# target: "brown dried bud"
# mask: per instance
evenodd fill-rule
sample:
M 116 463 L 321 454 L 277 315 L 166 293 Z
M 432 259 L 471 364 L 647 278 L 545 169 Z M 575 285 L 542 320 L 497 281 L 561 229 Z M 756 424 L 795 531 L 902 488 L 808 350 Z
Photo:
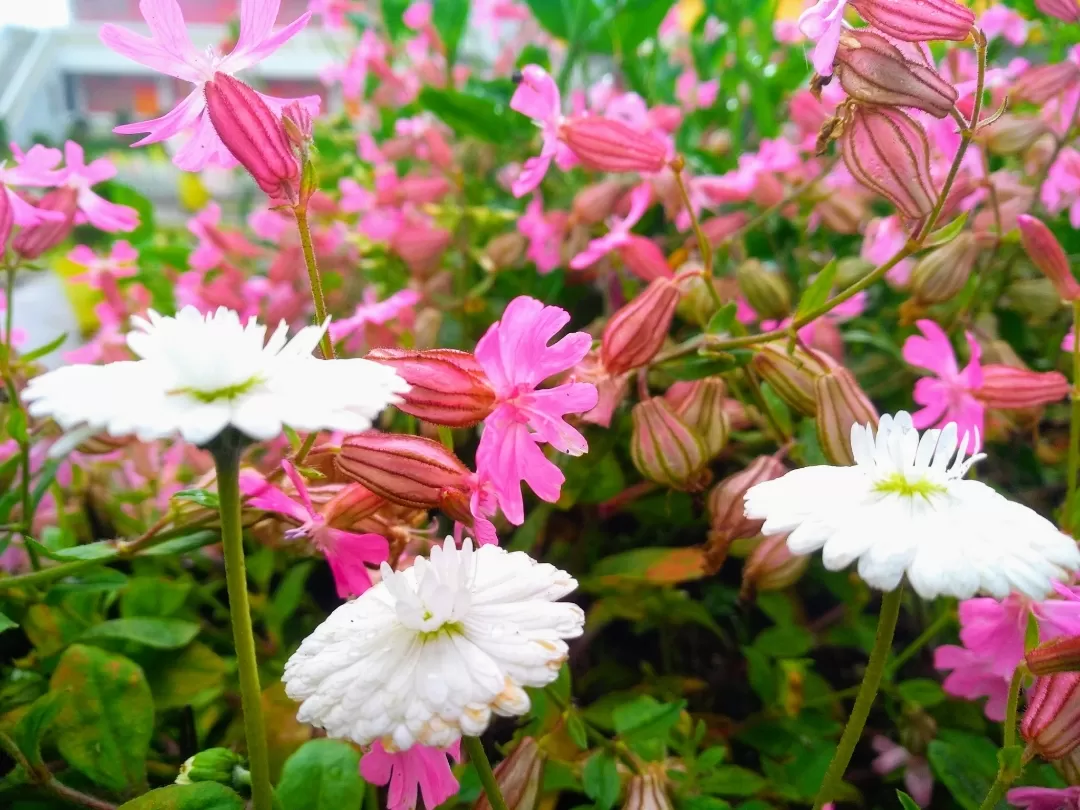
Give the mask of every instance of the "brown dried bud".
M 489 241 L 484 249 L 484 256 L 490 263 L 493 270 L 502 270 L 512 268 L 518 265 L 524 256 L 527 246 L 527 239 L 517 231 L 511 231 L 496 236 Z
M 980 129 L 976 137 L 993 153 L 999 155 L 1013 155 L 1024 151 L 1050 131 L 1044 122 L 1037 118 L 1021 117 L 1008 114 L 1004 114 L 991 124 Z

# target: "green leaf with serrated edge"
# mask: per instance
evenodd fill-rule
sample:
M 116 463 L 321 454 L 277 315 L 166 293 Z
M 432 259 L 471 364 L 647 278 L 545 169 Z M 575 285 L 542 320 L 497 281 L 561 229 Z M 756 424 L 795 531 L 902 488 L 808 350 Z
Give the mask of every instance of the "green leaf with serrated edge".
M 284 766 L 275 794 L 282 807 L 292 810 L 359 810 L 363 801 L 365 784 L 358 772 L 360 755 L 350 744 L 338 740 L 318 739 L 306 743 L 289 757 Z
M 243 810 L 245 803 L 242 797 L 224 785 L 214 782 L 202 782 L 188 785 L 172 785 L 153 790 L 120 806 L 119 810 Z
M 728 334 L 736 321 L 737 305 L 735 302 L 729 302 L 723 306 L 712 315 L 705 330 L 707 334 L 720 335 Z
M 217 493 L 211 492 L 205 489 L 197 488 L 192 489 L 182 490 L 172 494 L 172 500 L 178 500 L 191 501 L 201 506 L 213 509 L 218 509 L 219 503 Z
M 915 802 L 908 794 L 898 789 L 896 792 L 903 810 L 921 810 Z
M 798 304 L 795 316 L 796 320 L 814 311 L 827 301 L 835 280 L 838 264 L 835 258 L 825 265 L 805 291 Z
M 17 746 L 34 769 L 45 768 L 41 753 L 41 743 L 44 736 L 54 721 L 61 708 L 61 693 L 50 691 L 38 698 L 20 719 L 13 735 Z
M 89 646 L 74 643 L 62 655 L 50 681 L 50 689 L 63 694 L 61 709 L 54 722 L 57 746 L 65 761 L 94 782 L 116 792 L 128 792 L 146 786 L 146 763 L 154 721 L 154 711 L 151 693 L 141 668 L 129 659 Z
M 968 213 L 964 212 L 948 224 L 931 233 L 921 246 L 922 249 L 934 248 L 945 244 L 953 240 L 960 234 L 967 222 L 968 217 Z
M 199 632 L 198 623 L 172 618 L 132 617 L 109 620 L 93 626 L 83 633 L 81 640 L 109 640 L 128 641 L 157 649 L 179 649 L 191 642 Z
M 585 794 L 596 803 L 596 807 L 600 810 L 612 810 L 619 796 L 621 785 L 616 763 L 613 757 L 606 753 L 600 752 L 593 755 L 586 763 L 582 772 L 582 783 Z

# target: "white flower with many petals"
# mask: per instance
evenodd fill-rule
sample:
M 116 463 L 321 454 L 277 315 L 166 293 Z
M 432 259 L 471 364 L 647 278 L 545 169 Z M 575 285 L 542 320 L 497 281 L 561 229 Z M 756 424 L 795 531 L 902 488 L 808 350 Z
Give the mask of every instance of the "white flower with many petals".
M 73 440 L 57 444 L 68 448 L 77 439 L 99 433 L 150 440 L 178 434 L 193 444 L 206 444 L 230 425 L 255 441 L 267 440 L 280 434 L 284 425 L 303 431 L 327 430 L 364 431 L 379 412 L 409 386 L 389 368 L 363 359 L 321 360 L 312 355 L 327 325 L 305 327 L 287 342 L 287 326 L 283 321 L 267 342 L 266 327 L 251 319 L 243 325 L 235 312 L 222 307 L 206 317 L 193 307 L 186 307 L 172 318 L 150 311 L 147 319 L 132 318 L 135 330 L 127 335 L 128 346 L 141 359 L 107 364 L 65 366 L 32 379 L 23 393 L 32 416 L 53 418 Z
M 289 696 L 302 702 L 297 718 L 326 730 L 329 735 L 366 744 L 379 740 L 390 750 L 406 750 L 416 743 L 444 748 L 463 736 L 477 736 L 487 728 L 493 713 L 506 716 L 525 714 L 531 704 L 522 686 L 541 687 L 553 682 L 567 656 L 566 639 L 581 635 L 585 616 L 578 605 L 554 602 L 576 588 L 576 581 L 568 573 L 524 555 L 487 544 L 475 550 L 467 539 L 459 551 L 449 537 L 443 547 L 433 547 L 430 559 L 418 558 L 410 569 L 396 573 L 383 563 L 382 582 L 333 612 L 302 644 L 286 664 L 282 678 Z
M 918 435 L 907 412 L 881 418 L 876 437 L 871 426 L 854 425 L 850 434 L 855 466 L 814 466 L 795 470 L 780 478 L 753 486 L 745 496 L 746 517 L 764 520 L 764 534 L 790 532 L 787 543 L 794 554 L 807 554 L 821 548 L 826 569 L 839 570 L 858 560 L 858 575 L 871 586 L 885 591 L 897 588 L 905 574 L 916 592 L 927 599 L 946 594 L 965 600 L 981 590 L 1001 599 L 1014 590 L 1038 600 L 1050 593 L 1053 580 L 1063 580 L 1080 567 L 1080 554 L 1074 541 L 1028 507 L 1010 501 L 983 483 L 962 478 L 983 454 L 965 459 L 968 436 L 958 446 L 956 423 Z

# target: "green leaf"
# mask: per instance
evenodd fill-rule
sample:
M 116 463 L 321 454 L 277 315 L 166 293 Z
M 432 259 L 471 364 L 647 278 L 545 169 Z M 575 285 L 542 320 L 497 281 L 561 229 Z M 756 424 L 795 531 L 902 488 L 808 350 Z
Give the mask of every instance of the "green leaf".
M 188 785 L 173 785 L 153 790 L 121 806 L 118 810 L 243 810 L 245 802 L 238 794 L 224 785 L 214 782 L 202 782 Z
M 815 310 L 827 301 L 835 280 L 838 265 L 838 261 L 834 258 L 819 272 L 812 283 L 807 287 L 800 300 L 797 307 L 795 318 L 797 320 Z
M 679 804 L 680 810 L 730 810 L 731 804 L 723 800 L 709 796 L 688 796 Z
M 179 500 L 191 501 L 201 506 L 212 509 L 219 509 L 219 502 L 217 493 L 199 488 L 193 488 L 176 492 L 172 495 L 172 499 Z
M 6 427 L 7 432 L 11 438 L 20 445 L 26 445 L 28 442 L 26 415 L 21 409 L 10 409 L 8 416 Z
M 926 240 L 921 246 L 922 249 L 937 247 L 945 244 L 953 240 L 960 234 L 967 222 L 968 216 L 968 212 L 964 212 L 948 224 L 931 233 Z
M 220 536 L 217 531 L 205 530 L 169 540 L 144 549 L 139 553 L 140 557 L 169 556 L 182 554 L 220 541 Z
M 764 788 L 768 782 L 759 774 L 744 767 L 732 765 L 724 765 L 703 776 L 699 781 L 699 789 L 706 793 L 720 795 L 749 796 L 755 794 Z
M 927 757 L 934 773 L 964 810 L 979 810 L 981 805 L 995 778 L 997 770 L 997 748 L 984 737 L 964 733 L 953 732 L 931 742 L 927 750 Z M 1003 799 L 995 806 L 1004 810 L 1007 806 Z
M 617 706 L 613 711 L 613 719 L 616 732 L 639 754 L 647 759 L 654 760 L 662 759 L 669 741 L 669 734 L 679 720 L 686 703 L 682 701 L 675 703 L 661 703 L 651 696 L 642 695 L 627 703 Z
M 441 0 L 433 5 L 433 13 L 432 22 L 445 46 L 448 65 L 452 67 L 456 60 L 457 49 L 466 25 L 470 8 L 470 0 Z
M 675 0 L 633 0 L 628 2 L 625 11 L 615 13 L 610 25 L 600 32 L 601 39 L 605 33 L 610 39 L 612 53 L 621 56 L 624 61 L 631 61 L 635 59 L 635 52 L 640 44 L 648 38 L 655 37 L 661 23 Z
M 150 240 L 154 236 L 155 229 L 153 204 L 148 198 L 131 187 L 111 181 L 97 188 L 111 203 L 127 206 L 135 209 L 138 214 L 138 226 L 125 237 L 133 244 L 137 245 L 141 242 Z
M 709 334 L 718 335 L 724 335 L 729 333 L 736 320 L 737 306 L 736 302 L 729 302 L 723 306 L 713 314 L 709 321 L 705 331 Z
M 791 658 L 803 655 L 813 647 L 814 641 L 813 634 L 804 628 L 797 625 L 785 625 L 768 628 L 760 633 L 753 642 L 753 647 L 759 651 L 775 658 Z
M 939 704 L 945 700 L 945 695 L 939 683 L 930 679 L 913 679 L 898 684 L 898 691 L 903 699 L 924 708 L 932 707 Z
M 583 789 L 586 795 L 595 802 L 598 810 L 612 810 L 619 796 L 621 785 L 616 763 L 612 756 L 603 752 L 597 752 L 585 764 L 582 774 Z
M 63 693 L 61 709 L 55 721 L 57 747 L 68 763 L 96 783 L 116 792 L 130 791 L 144 786 L 146 781 L 146 763 L 154 721 L 154 709 L 150 690 L 140 667 L 128 659 L 93 647 L 73 643 L 62 655 L 50 682 L 51 690 Z
M 206 645 L 196 641 L 187 646 L 177 655 L 169 656 L 148 671 L 147 675 L 157 709 L 177 708 L 190 705 L 197 708 L 204 706 L 221 694 L 225 687 L 225 679 L 229 668 L 224 659 Z
M 411 0 L 381 0 L 382 18 L 392 41 L 396 41 L 408 30 L 403 21 L 404 13 L 411 3 Z
M 589 749 L 585 723 L 579 714 L 575 711 L 571 710 L 566 714 L 567 730 L 569 735 L 577 747 L 583 750 Z
M 527 126 L 527 120 L 507 107 L 508 99 L 500 103 L 488 98 L 455 90 L 442 90 L 427 86 L 422 89 L 418 99 L 419 105 L 439 118 L 459 135 L 470 136 L 492 143 L 506 143 L 522 133 L 522 125 Z
M 177 612 L 184 604 L 192 588 L 192 583 L 188 581 L 175 581 L 157 577 L 138 577 L 132 579 L 121 596 L 120 605 L 121 616 L 127 618 L 143 616 L 154 617 L 167 617 Z
M 574 18 L 575 14 L 579 14 L 586 25 L 592 22 L 600 15 L 592 0 L 526 0 L 527 4 L 541 26 L 557 38 L 565 40 L 570 37 L 570 26 Z M 585 9 L 580 9 L 579 3 L 586 3 Z
M 177 649 L 185 646 L 191 642 L 199 632 L 199 625 L 194 622 L 170 618 L 134 617 L 109 620 L 91 627 L 82 636 L 83 640 L 113 639 L 133 642 L 158 649 Z
M 277 587 L 265 613 L 265 621 L 278 635 L 285 621 L 289 619 L 297 609 L 304 594 L 307 579 L 313 567 L 313 562 L 309 560 L 293 566 L 289 569 Z
M 20 359 L 25 362 L 31 362 L 50 354 L 61 346 L 67 338 L 66 331 L 51 341 L 35 349 L 20 355 Z
M 306 743 L 287 759 L 275 795 L 282 807 L 291 810 L 359 810 L 363 801 L 365 785 L 358 772 L 360 755 L 352 746 L 339 740 L 317 739 Z
M 728 372 L 746 365 L 753 359 L 753 351 L 737 349 L 729 352 L 710 352 L 694 356 L 678 358 L 656 367 L 656 369 L 680 381 L 691 381 Z
M 18 627 L 18 623 L 13 620 L 1 611 L 0 613 L 0 633 L 3 633 L 4 631 Z
M 916 803 L 908 794 L 898 789 L 896 792 L 903 810 L 920 810 L 919 806 Z
M 657 585 L 670 585 L 703 578 L 703 550 L 699 547 L 661 548 L 640 548 L 612 555 L 601 560 L 593 567 L 591 574 L 602 584 L 609 585 L 627 582 L 645 582 Z
M 117 552 L 114 544 L 108 541 L 99 541 L 91 543 L 60 549 L 50 549 L 43 545 L 35 543 L 37 549 L 52 559 L 65 562 L 76 561 L 102 560 L 117 556 Z
M 41 743 L 45 733 L 53 723 L 62 706 L 61 693 L 50 691 L 39 697 L 19 720 L 14 733 L 14 739 L 20 750 L 35 770 L 45 767 L 41 752 Z

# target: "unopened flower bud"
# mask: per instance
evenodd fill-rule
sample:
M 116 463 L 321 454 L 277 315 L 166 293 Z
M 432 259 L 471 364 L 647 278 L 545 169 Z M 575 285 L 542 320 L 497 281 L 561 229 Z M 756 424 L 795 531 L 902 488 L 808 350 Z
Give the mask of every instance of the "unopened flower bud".
M 435 424 L 458 428 L 474 425 L 491 413 L 495 400 L 495 394 L 483 369 L 471 353 L 450 349 L 434 349 L 421 351 L 387 348 L 380 348 L 368 352 L 367 359 L 392 367 L 410 386 L 397 406 L 402 411 Z
M 742 211 L 713 216 L 701 222 L 701 231 L 711 246 L 716 247 L 722 243 L 745 226 L 749 220 L 748 214 Z M 695 233 L 687 242 L 688 247 L 697 247 L 697 237 Z
M 665 778 L 662 772 L 647 771 L 643 774 L 632 777 L 627 788 L 626 800 L 621 810 L 672 810 L 672 805 L 664 787 Z
M 298 101 L 294 100 L 283 108 L 282 115 L 282 125 L 286 136 L 289 142 L 297 151 L 300 156 L 305 160 L 313 140 L 313 121 L 310 111 Z
M 1035 5 L 1037 9 L 1046 14 L 1069 23 L 1080 22 L 1080 2 L 1077 0 L 1035 0 Z
M 778 272 L 769 271 L 759 260 L 751 259 L 744 262 L 737 268 L 736 275 L 740 291 L 754 310 L 761 318 L 778 320 L 787 316 L 791 308 L 791 297 L 790 290 L 785 280 Z
M 859 104 L 854 109 L 841 139 L 842 153 L 846 165 L 857 181 L 892 202 L 905 217 L 916 219 L 929 214 L 935 203 L 934 185 L 930 173 L 929 145 L 923 127 L 898 108 Z
M 588 225 L 595 225 L 603 222 L 613 213 L 616 204 L 622 195 L 624 186 L 622 182 L 616 179 L 609 179 L 586 186 L 578 191 L 573 200 L 571 211 L 573 222 Z
M 647 237 L 635 234 L 629 234 L 627 242 L 618 248 L 618 253 L 624 264 L 634 275 L 646 282 L 650 282 L 658 278 L 670 278 L 673 274 L 662 251 L 654 241 Z
M 848 29 L 841 32 L 836 57 L 835 73 L 847 94 L 855 100 L 872 104 L 911 107 L 925 111 L 938 118 L 944 118 L 949 114 L 958 97 L 957 90 L 926 64 L 908 60 L 899 49 L 879 33 L 866 29 Z
M 1080 81 L 1080 66 L 1067 59 L 1059 63 L 1034 66 L 1027 68 L 1014 83 L 1009 95 L 1011 99 L 1041 105 L 1070 90 Z
M 1060 759 L 1075 749 L 1080 743 L 1080 672 L 1062 672 L 1038 678 L 1028 697 L 1028 706 L 1019 728 L 1024 739 L 1039 755 L 1048 760 Z
M 14 216 L 7 189 L 0 183 L 0 258 L 6 252 L 10 236 L 14 226 Z
M 355 480 L 392 503 L 417 508 L 429 508 L 438 506 L 448 490 L 463 489 L 470 472 L 456 456 L 439 442 L 420 437 L 370 431 L 345 438 L 335 462 L 341 473 Z
M 979 250 L 975 235 L 969 231 L 964 231 L 951 241 L 932 250 L 920 259 L 912 272 L 911 286 L 917 300 L 924 304 L 940 303 L 950 299 L 962 290 L 970 277 Z
M 491 239 L 484 248 L 484 257 L 495 271 L 513 268 L 519 264 L 523 258 L 528 245 L 525 237 L 517 231 L 510 231 L 499 235 Z
M 1042 676 L 1065 672 L 1080 672 L 1080 636 L 1063 636 L 1040 644 L 1027 652 L 1025 658 L 1029 671 L 1038 676 Z
M 386 499 L 359 484 L 351 483 L 343 486 L 322 506 L 321 513 L 327 524 L 339 529 L 350 530 L 374 514 L 386 505 Z
M 661 278 L 653 281 L 631 301 L 612 315 L 601 336 L 601 361 L 608 373 L 619 374 L 646 364 L 656 355 L 668 334 L 679 298 L 679 290 L 673 280 Z
M 534 810 L 539 795 L 546 756 L 532 737 L 524 737 L 513 751 L 494 768 L 494 774 L 508 810 Z M 491 810 L 491 805 L 486 793 L 482 792 L 473 806 L 473 810 Z
M 1021 236 L 1021 241 L 1028 256 L 1044 276 L 1052 282 L 1062 300 L 1073 301 L 1080 298 L 1080 285 L 1072 274 L 1068 258 L 1058 240 L 1046 225 L 1038 218 L 1025 214 L 1016 217 Z
M 259 188 L 267 194 L 274 205 L 294 204 L 298 202 L 301 170 L 281 121 L 256 91 L 230 75 L 218 72 L 204 87 L 208 114 L 216 133 L 235 158 L 251 174 Z
M 672 400 L 670 389 L 665 397 L 673 407 L 677 416 L 703 439 L 708 459 L 715 458 L 724 448 L 728 440 L 730 429 L 728 417 L 723 408 L 723 402 L 725 398 L 725 385 L 720 377 L 708 377 L 685 384 L 686 388 L 679 391 L 678 402 Z
M 829 230 L 839 234 L 852 235 L 858 233 L 864 220 L 868 214 L 868 208 L 864 195 L 829 193 L 815 203 L 814 211 Z
M 712 488 L 708 495 L 706 503 L 710 519 L 710 528 L 706 550 L 706 570 L 714 574 L 723 564 L 732 541 L 737 539 L 756 536 L 761 530 L 764 520 L 750 519 L 745 516 L 744 498 L 747 491 L 756 484 L 781 477 L 787 472 L 785 465 L 773 456 L 760 456 L 744 469 L 727 477 Z
M 855 463 L 851 445 L 851 426 L 870 424 L 876 427 L 878 420 L 878 414 L 869 399 L 848 370 L 839 367 L 818 377 L 815 382 L 815 394 L 817 405 L 816 426 L 819 443 L 826 458 L 834 465 L 851 465 Z
M 1058 372 L 1038 372 L 1006 365 L 993 364 L 982 366 L 983 383 L 974 393 L 987 407 L 999 409 L 1020 409 L 1038 407 L 1061 401 L 1069 395 L 1070 385 L 1066 377 Z
M 980 129 L 976 137 L 993 153 L 999 155 L 1012 155 L 1020 153 L 1032 146 L 1037 140 L 1049 132 L 1045 123 L 1037 118 L 1023 117 L 1005 114 L 992 123 Z
M 787 534 L 765 536 L 751 553 L 743 566 L 740 595 L 744 600 L 756 591 L 780 590 L 793 584 L 802 576 L 809 564 L 810 559 L 809 555 L 795 555 L 787 547 Z
M 703 438 L 677 416 L 663 397 L 654 397 L 636 404 L 632 410 L 633 430 L 630 449 L 633 464 L 646 478 L 674 489 L 693 491 L 701 489 L 706 484 L 708 455 Z
M 229 749 L 219 747 L 205 750 L 188 759 L 181 767 L 174 784 L 182 785 L 203 782 L 216 782 L 231 787 L 237 788 L 250 783 L 250 775 L 243 765 L 243 759 Z
M 885 34 L 902 41 L 917 42 L 932 40 L 943 40 L 960 41 L 966 39 L 976 19 L 972 11 L 954 0 L 921 0 L 917 2 L 897 2 L 893 0 L 852 0 L 851 4 L 863 19 Z
M 806 416 L 816 416 L 815 380 L 822 374 L 836 366 L 835 361 L 820 353 L 811 354 L 797 346 L 790 354 L 784 345 L 774 343 L 765 343 L 756 354 L 751 362 L 754 369 L 769 385 L 772 390 L 793 410 Z
M 33 260 L 64 241 L 72 233 L 77 206 L 77 191 L 69 187 L 60 187 L 47 192 L 36 204 L 37 209 L 64 214 L 62 219 L 43 221 L 36 225 L 22 228 L 13 241 L 12 248 L 22 259 Z
M 562 140 L 586 167 L 599 171 L 656 173 L 665 166 L 667 154 L 665 145 L 652 135 L 638 131 L 617 120 L 595 116 L 582 116 L 569 119 L 561 127 L 559 133 Z

